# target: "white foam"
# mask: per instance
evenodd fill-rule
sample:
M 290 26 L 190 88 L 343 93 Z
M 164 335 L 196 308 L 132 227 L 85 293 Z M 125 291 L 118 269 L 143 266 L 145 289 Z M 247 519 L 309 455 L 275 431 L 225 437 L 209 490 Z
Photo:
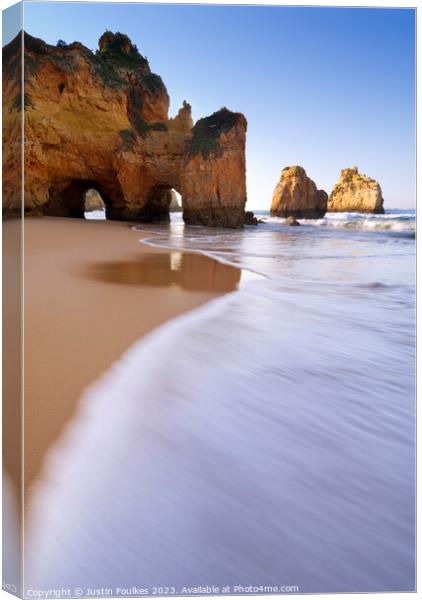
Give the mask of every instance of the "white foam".
M 409 213 L 404 213 L 397 216 L 388 214 L 380 215 L 371 215 L 356 213 L 327 213 L 323 218 L 317 219 L 298 219 L 300 224 L 310 226 L 319 227 L 344 228 L 352 230 L 397 231 L 412 232 L 416 230 L 416 225 L 413 214 Z M 285 225 L 286 219 L 277 217 L 269 217 L 266 221 L 270 223 Z
M 85 219 L 92 220 L 104 220 L 106 219 L 106 215 L 105 210 L 95 210 L 91 211 L 88 211 L 84 213 L 84 215 Z

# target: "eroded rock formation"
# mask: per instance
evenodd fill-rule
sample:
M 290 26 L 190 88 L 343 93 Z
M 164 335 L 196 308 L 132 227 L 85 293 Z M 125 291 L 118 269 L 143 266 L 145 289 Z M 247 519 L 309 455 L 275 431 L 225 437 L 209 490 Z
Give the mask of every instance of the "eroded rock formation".
M 244 220 L 244 224 L 246 225 L 253 226 L 257 226 L 259 222 L 258 218 L 254 215 L 253 211 L 246 211 Z
M 307 175 L 305 169 L 299 166 L 290 166 L 283 169 L 279 180 L 274 191 L 271 206 L 271 216 L 303 218 L 321 218 L 325 213 L 327 209 L 327 200 L 328 196 L 324 190 L 318 190 L 316 184 Z
M 328 201 L 328 212 L 356 212 L 382 214 L 384 213 L 382 192 L 379 183 L 365 175 L 360 174 L 357 167 L 344 169 L 341 171 L 340 178 L 330 195 Z
M 85 192 L 91 188 L 97 190 L 105 202 L 107 218 L 122 220 L 167 221 L 173 188 L 182 195 L 184 218 L 187 223 L 236 227 L 243 223 L 246 196 L 245 181 L 245 147 L 246 119 L 241 115 L 223 109 L 193 126 L 190 105 L 185 101 L 176 118 L 168 119 L 169 98 L 165 85 L 159 76 L 151 72 L 148 62 L 124 34 L 107 32 L 99 39 L 99 49 L 95 54 L 78 42 L 51 46 L 24 33 L 25 65 L 24 81 L 25 165 L 25 212 L 31 214 L 83 217 Z M 3 50 L 4 167 L 11 173 L 19 172 L 16 153 L 11 150 L 10 140 L 19 135 L 20 104 L 20 49 L 21 39 L 20 35 Z M 6 215 L 18 212 L 20 201 L 11 175 L 4 185 L 3 210 Z
M 246 118 L 241 114 L 223 109 L 209 117 L 199 120 L 192 129 L 192 136 L 185 155 L 182 173 L 182 193 L 185 221 L 192 224 L 226 226 L 237 228 L 243 226 L 245 218 L 244 208 L 246 201 L 245 156 Z

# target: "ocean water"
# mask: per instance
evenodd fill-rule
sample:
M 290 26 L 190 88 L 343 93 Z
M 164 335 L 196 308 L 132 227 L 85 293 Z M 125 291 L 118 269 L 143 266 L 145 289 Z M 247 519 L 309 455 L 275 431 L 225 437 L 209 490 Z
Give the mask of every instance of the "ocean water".
M 50 454 L 46 475 L 37 492 L 35 525 L 27 549 L 27 588 L 79 587 L 87 596 L 87 588 L 109 587 L 118 596 L 134 585 L 167 594 L 184 593 L 196 586 L 229 586 L 232 594 L 252 585 L 252 591 L 320 592 L 366 592 L 414 590 L 414 489 L 415 401 L 414 397 L 415 255 L 415 211 L 389 211 L 384 215 L 335 214 L 291 228 L 262 212 L 263 224 L 237 231 L 184 228 L 180 215 L 174 215 L 170 226 L 138 226 L 151 234 L 141 243 L 184 251 L 200 252 L 245 270 L 238 290 L 161 326 L 136 344 L 84 394 L 79 412 L 62 440 Z
M 92 220 L 104 220 L 106 219 L 105 210 L 101 210 L 86 211 L 84 214 L 85 219 Z

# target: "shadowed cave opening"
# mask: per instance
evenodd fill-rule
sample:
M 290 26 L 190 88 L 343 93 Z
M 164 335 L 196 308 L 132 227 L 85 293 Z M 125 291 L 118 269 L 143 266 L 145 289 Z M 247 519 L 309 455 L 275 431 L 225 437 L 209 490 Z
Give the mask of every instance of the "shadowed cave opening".
M 141 221 L 148 223 L 161 222 L 165 223 L 170 221 L 172 213 L 182 212 L 182 198 L 179 192 L 168 185 L 157 185 L 152 188 L 149 194 L 148 200 L 141 214 Z
M 152 187 L 147 197 L 147 201 L 141 209 L 134 206 L 125 206 L 121 192 L 113 182 L 107 183 L 107 188 L 93 180 L 73 180 L 59 192 L 53 195 L 54 200 L 49 207 L 49 215 L 63 216 L 93 220 L 117 219 L 130 220 L 147 223 L 169 223 L 171 213 L 182 213 L 182 198 L 179 192 L 168 184 L 161 184 Z
M 113 198 L 113 203 L 110 197 L 105 191 L 104 186 L 100 185 L 95 180 L 73 180 L 63 189 L 54 195 L 55 200 L 50 207 L 54 210 L 50 214 L 58 214 L 58 216 L 67 216 L 73 218 L 99 218 L 103 219 L 108 218 L 111 211 L 115 206 L 120 204 L 119 189 L 110 188 Z

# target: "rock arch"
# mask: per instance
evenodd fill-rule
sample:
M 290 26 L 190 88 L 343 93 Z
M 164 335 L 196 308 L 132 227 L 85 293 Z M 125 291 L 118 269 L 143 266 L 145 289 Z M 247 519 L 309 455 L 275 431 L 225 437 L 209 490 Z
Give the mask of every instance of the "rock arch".
M 146 204 L 140 217 L 143 222 L 168 222 L 170 219 L 170 208 L 173 197 L 172 190 L 178 191 L 173 185 L 167 184 L 157 184 L 152 187 L 148 195 Z M 183 205 L 183 199 L 182 201 L 182 207 Z
M 113 190 L 111 193 L 104 185 L 93 179 L 80 179 L 76 178 L 60 185 L 49 189 L 48 202 L 42 205 L 42 214 L 53 216 L 61 216 L 75 218 L 84 218 L 85 208 L 85 194 L 91 189 L 95 189 L 100 195 L 105 205 L 107 219 L 113 210 L 113 206 L 122 201 L 122 194 Z
M 159 76 L 151 72 L 148 62 L 124 34 L 107 32 L 100 39 L 99 48 L 95 54 L 78 42 L 68 45 L 53 46 L 24 33 L 25 67 L 24 77 L 25 211 L 30 214 L 83 217 L 82 195 L 90 187 L 97 189 L 104 199 L 108 218 L 118 220 L 133 220 L 162 221 L 168 219 L 169 189 L 174 188 L 182 195 L 185 223 L 210 226 L 239 227 L 244 223 L 246 192 L 245 154 L 246 120 L 242 114 L 223 109 L 193 124 L 190 105 L 185 102 L 176 117 L 168 118 L 169 98 L 165 85 Z M 3 163 L 6 170 L 19 171 L 19 157 L 11 142 L 20 126 L 20 63 L 21 35 L 3 49 L 3 95 L 6 118 Z M 16 186 L 7 181 L 4 190 L 3 212 L 6 216 L 14 214 L 19 210 Z

